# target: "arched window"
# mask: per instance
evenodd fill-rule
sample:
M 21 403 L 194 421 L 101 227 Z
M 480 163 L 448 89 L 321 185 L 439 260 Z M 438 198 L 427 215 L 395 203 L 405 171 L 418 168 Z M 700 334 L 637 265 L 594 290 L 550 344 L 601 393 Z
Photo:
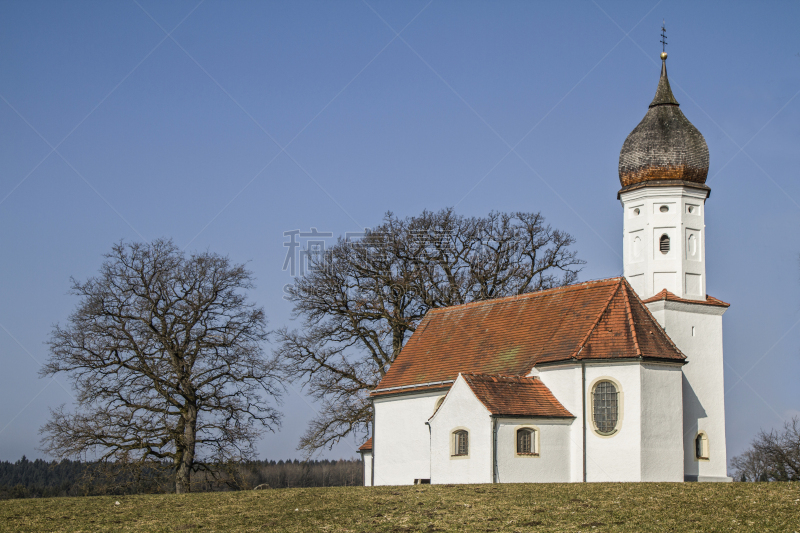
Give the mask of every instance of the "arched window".
M 599 381 L 594 388 L 592 401 L 593 407 L 592 414 L 596 431 L 602 435 L 610 435 L 615 432 L 619 418 L 619 400 L 617 388 L 611 381 Z
M 640 236 L 636 236 L 633 240 L 632 252 L 634 261 L 641 259 L 642 251 L 642 244 Z
M 465 430 L 458 430 L 453 433 L 453 456 L 465 456 L 469 454 L 468 432 Z
M 667 254 L 670 250 L 670 237 L 666 234 L 662 234 L 659 241 L 660 252 L 663 254 Z
M 697 459 L 709 459 L 708 446 L 708 439 L 706 433 L 700 433 L 696 436 L 695 443 L 695 451 Z
M 528 428 L 522 428 L 517 431 L 517 454 L 534 454 L 538 451 L 535 448 L 535 430 Z

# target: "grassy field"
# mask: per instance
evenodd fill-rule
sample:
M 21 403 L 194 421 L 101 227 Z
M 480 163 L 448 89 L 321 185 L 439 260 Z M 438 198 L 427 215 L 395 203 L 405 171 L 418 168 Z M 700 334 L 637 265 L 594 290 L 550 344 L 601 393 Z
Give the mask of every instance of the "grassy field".
M 508 532 L 541 531 L 643 532 L 648 531 L 800 531 L 800 483 L 656 484 L 630 484 L 553 484 L 294 489 L 202 494 L 10 500 L 0 501 L 0 531 L 130 531 L 141 532 L 172 531 L 319 531 L 323 532 L 500 531 Z

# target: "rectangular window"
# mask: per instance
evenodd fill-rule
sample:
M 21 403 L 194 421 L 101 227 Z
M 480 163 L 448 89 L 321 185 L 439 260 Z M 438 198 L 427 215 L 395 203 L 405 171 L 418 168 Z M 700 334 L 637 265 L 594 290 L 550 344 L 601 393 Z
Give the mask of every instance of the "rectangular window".
M 536 445 L 536 430 L 532 428 L 519 428 L 516 433 L 517 440 L 516 445 L 516 450 L 518 455 L 535 455 L 539 453 Z
M 517 453 L 523 454 L 527 454 L 532 453 L 532 431 L 525 429 L 520 429 L 517 433 Z
M 454 438 L 454 442 L 453 453 L 454 456 L 464 456 L 468 455 L 469 450 L 468 445 L 468 432 L 464 430 L 460 430 L 453 434 Z

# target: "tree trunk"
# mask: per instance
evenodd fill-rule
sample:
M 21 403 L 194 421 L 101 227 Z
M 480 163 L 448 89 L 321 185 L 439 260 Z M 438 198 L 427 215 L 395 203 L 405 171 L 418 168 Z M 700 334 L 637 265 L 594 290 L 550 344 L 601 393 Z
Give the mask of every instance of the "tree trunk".
M 184 416 L 184 423 L 182 444 L 182 448 L 177 455 L 178 461 L 176 472 L 176 494 L 183 494 L 191 491 L 191 472 L 195 456 L 196 434 L 197 410 L 195 406 L 189 405 Z

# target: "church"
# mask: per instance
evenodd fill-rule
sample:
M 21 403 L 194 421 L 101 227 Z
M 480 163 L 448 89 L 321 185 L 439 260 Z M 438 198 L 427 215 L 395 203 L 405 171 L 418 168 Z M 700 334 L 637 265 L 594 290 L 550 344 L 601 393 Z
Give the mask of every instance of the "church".
M 623 482 L 728 481 L 725 435 L 722 316 L 730 304 L 707 295 L 704 240 L 709 152 L 702 134 L 685 118 L 669 86 L 665 53 L 661 53 L 662 68 L 655 96 L 640 124 L 626 138 L 619 157 L 620 200 L 624 223 L 624 276 L 429 311 L 370 397 L 375 411 L 371 437 L 361 448 L 365 486 L 434 483 Z

